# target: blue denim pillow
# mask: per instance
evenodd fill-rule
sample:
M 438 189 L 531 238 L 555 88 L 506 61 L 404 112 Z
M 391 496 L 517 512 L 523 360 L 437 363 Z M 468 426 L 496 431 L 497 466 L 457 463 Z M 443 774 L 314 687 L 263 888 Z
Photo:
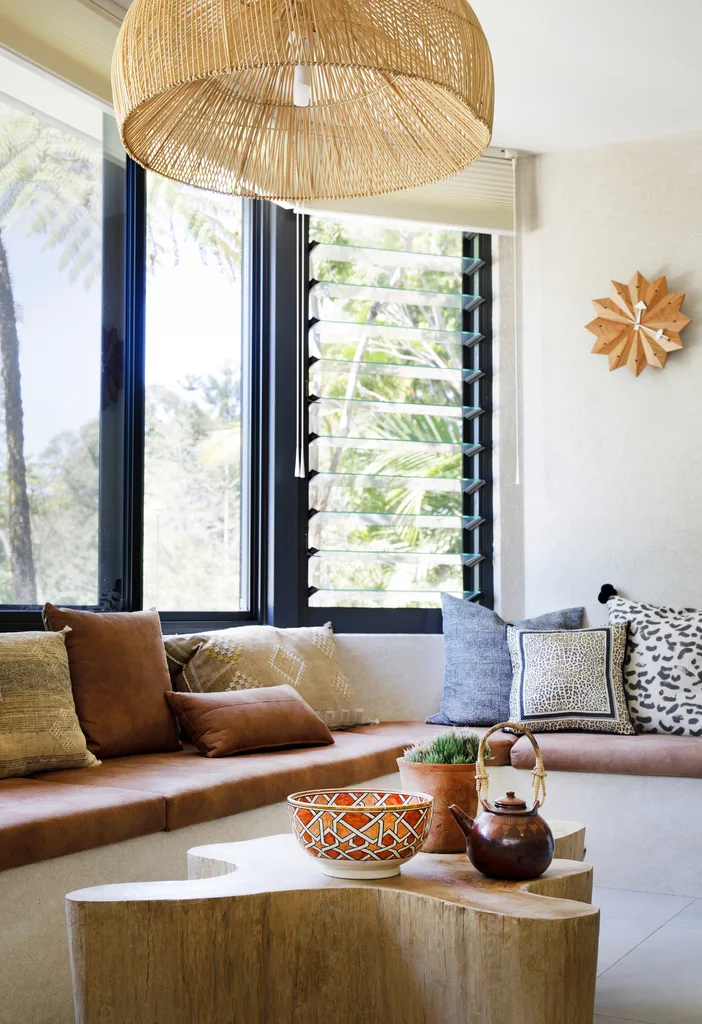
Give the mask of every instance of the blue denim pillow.
M 509 720 L 512 668 L 506 633 L 506 623 L 496 612 L 472 602 L 442 594 L 445 665 L 441 712 L 427 720 L 430 724 L 463 726 L 472 725 L 492 725 Z M 577 607 L 554 612 L 510 624 L 523 629 L 554 630 L 583 628 L 584 607 Z

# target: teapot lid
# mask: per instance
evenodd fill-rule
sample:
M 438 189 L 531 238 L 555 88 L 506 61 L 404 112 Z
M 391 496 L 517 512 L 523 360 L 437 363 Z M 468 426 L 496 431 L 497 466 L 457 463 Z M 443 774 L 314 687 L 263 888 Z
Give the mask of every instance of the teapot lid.
M 520 798 L 515 796 L 514 791 L 508 791 L 507 795 L 495 801 L 495 806 L 505 810 L 516 811 L 526 810 L 528 805 Z

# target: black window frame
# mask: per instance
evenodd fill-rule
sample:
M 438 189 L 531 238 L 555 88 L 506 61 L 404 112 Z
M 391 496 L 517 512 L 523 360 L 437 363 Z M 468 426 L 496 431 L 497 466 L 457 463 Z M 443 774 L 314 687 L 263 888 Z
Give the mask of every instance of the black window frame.
M 270 624 L 282 627 L 320 625 L 332 620 L 337 632 L 398 633 L 441 633 L 441 609 L 309 608 L 308 603 L 308 480 L 295 478 L 295 425 L 299 401 L 307 417 L 307 373 L 299 396 L 295 388 L 298 331 L 295 312 L 299 285 L 297 251 L 297 213 L 269 202 L 244 198 L 242 211 L 243 353 L 242 435 L 245 439 L 242 504 L 247 561 L 243 578 L 247 584 L 249 607 L 247 611 L 160 611 L 163 633 L 187 633 L 253 624 Z M 104 159 L 105 217 L 110 219 L 103 249 L 103 290 L 99 577 L 104 581 L 96 611 L 131 611 L 143 608 L 144 445 L 145 439 L 145 354 L 147 174 L 128 157 L 125 163 Z M 492 411 L 492 294 L 490 234 L 465 233 L 464 255 L 479 255 L 484 262 L 477 275 L 481 305 L 464 316 L 464 330 L 478 331 L 483 337 L 465 356 L 484 374 L 477 383 L 477 403 L 484 409 L 479 428 L 470 420 L 465 430 L 479 430 L 483 449 L 463 474 L 486 480 L 479 493 L 464 497 L 464 513 L 471 514 L 477 506 L 485 521 L 478 529 L 482 559 L 478 572 L 481 603 L 493 608 Z M 40 609 L 0 605 L 0 632 L 43 628 Z M 304 365 L 309 369 L 308 310 L 302 302 L 300 331 L 305 345 Z M 304 251 L 309 254 L 309 217 L 303 217 Z M 110 406 L 105 399 L 107 375 L 112 391 L 119 394 Z M 476 404 L 474 393 L 463 396 L 467 404 Z M 302 266 L 302 280 L 308 284 L 308 266 Z
M 104 201 L 102 325 L 98 569 L 100 596 L 96 606 L 81 606 L 88 611 L 134 611 L 143 608 L 144 449 L 145 437 L 145 356 L 147 172 L 129 158 L 114 162 L 103 156 L 103 187 Z M 170 634 L 265 622 L 265 537 L 266 506 L 262 484 L 267 431 L 263 413 L 267 398 L 264 392 L 266 319 L 263 308 L 267 294 L 263 261 L 263 235 L 259 229 L 263 204 L 243 199 L 242 255 L 244 355 L 242 409 L 246 503 L 245 527 L 247 563 L 243 577 L 247 584 L 249 610 L 213 611 L 160 611 L 162 630 Z M 43 629 L 41 608 L 0 604 L 0 632 Z

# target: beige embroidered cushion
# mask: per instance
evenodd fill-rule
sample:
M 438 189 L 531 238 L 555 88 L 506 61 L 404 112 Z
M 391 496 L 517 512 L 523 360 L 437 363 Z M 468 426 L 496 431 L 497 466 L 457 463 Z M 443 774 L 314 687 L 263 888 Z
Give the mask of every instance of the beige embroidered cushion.
M 85 737 L 80 727 L 74 706 L 64 632 L 27 632 L 0 634 L 0 778 L 23 776 L 36 772 L 93 766 L 100 763 L 87 749 Z
M 247 626 L 197 634 L 164 637 L 174 690 L 206 693 L 290 684 L 317 713 L 330 729 L 346 728 L 368 721 L 362 709 L 358 708 L 354 691 L 339 665 L 336 643 L 331 624 L 325 626 L 282 629 L 270 626 Z

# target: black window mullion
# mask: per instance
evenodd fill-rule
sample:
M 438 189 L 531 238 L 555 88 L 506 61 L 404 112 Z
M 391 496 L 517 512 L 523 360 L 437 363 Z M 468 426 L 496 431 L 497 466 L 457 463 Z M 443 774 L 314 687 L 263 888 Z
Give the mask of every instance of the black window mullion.
M 146 172 L 128 158 L 126 194 L 125 290 L 124 415 L 123 549 L 123 572 L 122 607 L 126 610 L 139 610 L 143 604 L 144 454 L 145 434 L 145 321 L 146 279 L 146 219 L 147 213 Z
M 484 484 L 475 494 L 474 514 L 479 514 L 483 520 L 477 531 L 479 552 L 483 557 L 477 568 L 478 588 L 480 592 L 479 603 L 489 608 L 494 608 L 494 522 L 493 499 L 493 297 L 492 270 L 492 237 L 488 234 L 478 234 L 474 240 L 474 255 L 482 260 L 483 264 L 477 272 L 478 293 L 484 300 L 475 312 L 475 327 L 482 337 L 477 346 L 478 367 L 483 373 L 477 384 L 477 403 L 484 412 L 478 421 L 479 439 L 482 447 L 477 457 L 478 475 Z
M 464 282 L 464 292 L 480 295 L 482 301 L 478 306 L 464 314 L 464 331 L 480 334 L 480 340 L 471 347 L 464 347 L 464 368 L 480 370 L 482 375 L 474 383 L 466 385 L 466 404 L 479 406 L 483 414 L 466 424 L 466 441 L 480 444 L 480 449 L 475 455 L 464 458 L 466 477 L 479 479 L 483 483 L 476 491 L 464 493 L 464 516 L 481 516 L 482 523 L 472 531 L 464 530 L 464 551 L 481 555 L 481 561 L 474 567 L 466 566 L 464 570 L 465 591 L 479 591 L 477 601 L 487 607 L 494 608 L 493 523 L 493 441 L 492 420 L 493 410 L 492 319 L 493 315 L 492 292 L 491 235 L 465 232 L 463 246 L 464 257 L 482 260 L 482 266 Z
M 111 116 L 103 115 L 103 129 L 105 142 L 103 162 L 102 311 L 100 424 L 99 428 L 98 561 L 98 587 L 100 608 L 104 610 L 119 610 L 123 607 L 124 555 L 124 512 L 125 326 L 127 311 L 125 295 L 126 275 L 125 255 L 127 239 L 126 217 L 127 175 L 124 155 L 116 126 Z
M 292 627 L 304 624 L 307 595 L 306 525 L 307 517 L 307 482 L 294 476 L 296 448 L 296 420 L 298 409 L 296 373 L 297 345 L 297 228 L 295 212 L 270 203 L 264 203 L 264 238 L 267 258 L 265 287 L 269 298 L 266 304 L 269 372 L 268 403 L 268 528 L 267 533 L 268 567 L 266 621 L 277 626 Z
M 242 219 L 243 250 L 242 257 L 243 297 L 242 308 L 242 387 L 242 549 L 246 556 L 242 558 L 241 593 L 247 595 L 250 619 L 261 622 L 266 604 L 265 537 L 267 506 L 267 493 L 263 485 L 267 470 L 267 423 L 263 410 L 267 408 L 265 389 L 267 385 L 269 369 L 268 347 L 264 340 L 267 336 L 266 295 L 266 256 L 263 238 L 265 216 L 264 203 L 246 198 L 243 202 Z

